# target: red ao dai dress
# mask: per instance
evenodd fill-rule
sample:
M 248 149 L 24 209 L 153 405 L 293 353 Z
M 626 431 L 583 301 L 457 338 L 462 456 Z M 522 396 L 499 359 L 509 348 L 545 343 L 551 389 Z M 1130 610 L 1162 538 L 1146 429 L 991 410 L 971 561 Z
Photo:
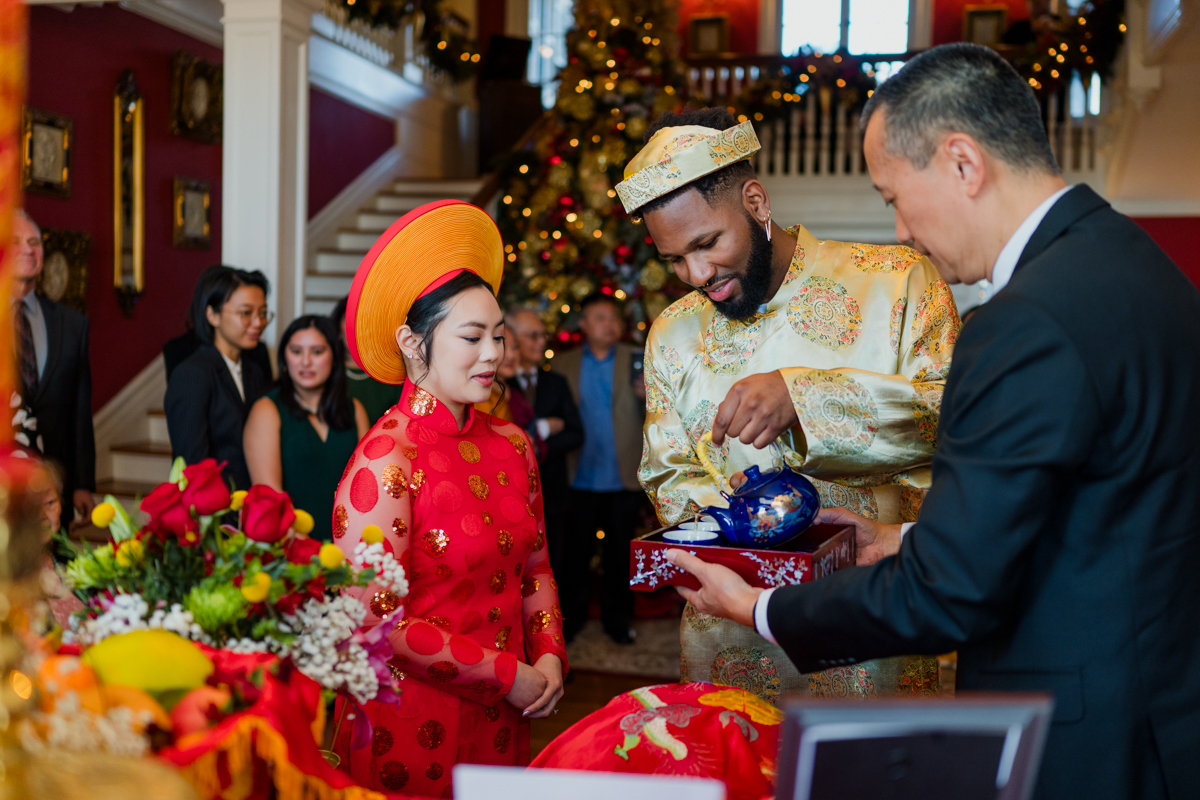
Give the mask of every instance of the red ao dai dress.
M 534 452 L 525 434 L 517 426 L 472 409 L 462 431 L 451 413 L 430 394 L 406 381 L 399 404 L 382 417 L 360 443 L 336 492 L 333 522 L 333 539 L 349 557 L 369 524 L 383 529 L 385 545 L 405 568 L 411 591 L 403 601 L 376 586 L 356 590 L 369 611 L 362 627 L 368 630 L 403 602 L 406 614 L 387 635 L 393 649 L 392 669 L 404 674 L 400 704 L 367 703 L 366 711 L 375 729 L 369 747 L 351 750 L 351 725 L 344 725 L 335 748 L 357 783 L 373 789 L 417 795 L 450 797 L 451 766 L 459 762 L 498 765 L 525 765 L 530 761 L 529 722 L 504 699 L 515 681 L 518 662 L 533 663 L 547 652 L 558 656 L 566 667 L 560 608 L 546 550 L 540 488 Z

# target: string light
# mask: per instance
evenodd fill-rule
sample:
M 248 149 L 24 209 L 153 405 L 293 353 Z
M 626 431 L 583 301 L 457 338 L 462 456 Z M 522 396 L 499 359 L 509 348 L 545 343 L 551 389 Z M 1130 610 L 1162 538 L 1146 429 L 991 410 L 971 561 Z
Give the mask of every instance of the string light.
M 570 306 L 567 304 L 562 304 L 560 311 L 565 314 L 570 312 Z
M 622 300 L 626 299 L 627 295 L 623 290 L 619 289 L 615 291 L 614 295 L 618 300 Z
M 446 49 L 447 45 L 447 42 L 443 40 L 444 41 L 439 41 L 437 45 L 437 49 L 442 50 Z
M 572 147 L 576 147 L 579 145 L 579 141 L 577 138 L 573 138 L 569 141 L 569 145 Z
M 644 321 L 640 321 L 637 325 L 637 329 L 640 330 L 645 330 L 646 324 Z
M 660 43 L 660 39 L 656 38 L 653 38 L 651 42 L 652 46 L 658 46 Z
M 574 222 L 577 218 L 577 213 L 572 212 L 566 215 L 566 220 L 569 222 Z
M 523 209 L 522 214 L 525 217 L 530 217 L 532 212 L 530 208 L 527 208 Z
M 601 230 L 597 229 L 593 233 L 594 238 L 601 238 L 602 234 Z
M 522 174 L 523 174 L 527 173 L 529 169 L 528 165 L 523 164 L 519 167 L 518 171 Z
M 552 234 L 552 238 L 556 240 L 560 239 L 562 235 L 561 231 L 555 230 Z
M 607 196 L 610 198 L 615 198 L 616 194 L 615 190 L 611 189 L 610 188 L 607 192 Z
M 592 136 L 592 142 L 595 143 L 600 143 L 601 139 L 600 135 L 597 134 Z
M 503 203 L 506 204 L 511 204 L 512 202 L 512 196 L 510 195 L 506 195 L 503 199 Z

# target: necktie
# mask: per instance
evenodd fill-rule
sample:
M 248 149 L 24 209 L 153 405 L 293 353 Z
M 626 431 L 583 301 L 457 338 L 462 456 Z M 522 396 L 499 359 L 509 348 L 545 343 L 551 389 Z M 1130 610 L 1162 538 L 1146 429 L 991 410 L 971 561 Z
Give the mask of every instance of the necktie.
M 536 390 L 536 370 L 529 370 L 523 374 L 524 394 L 531 408 L 535 406 Z
M 36 352 L 34 346 L 31 326 L 27 314 L 27 310 L 24 302 L 17 302 L 15 306 L 14 323 L 15 327 L 17 351 L 22 392 L 22 396 L 26 404 L 31 402 L 38 389 L 38 376 Z

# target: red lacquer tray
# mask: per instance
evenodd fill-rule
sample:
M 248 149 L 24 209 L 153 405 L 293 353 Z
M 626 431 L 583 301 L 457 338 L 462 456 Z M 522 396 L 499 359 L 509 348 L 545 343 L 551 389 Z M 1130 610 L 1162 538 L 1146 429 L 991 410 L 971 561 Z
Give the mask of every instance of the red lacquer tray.
M 663 534 L 678 526 L 668 526 L 639 537 L 631 542 L 630 588 L 635 591 L 652 591 L 667 585 L 699 589 L 699 583 L 694 577 L 667 561 L 665 555 L 667 549 L 683 549 L 707 562 L 720 564 L 733 570 L 754 587 L 768 588 L 805 583 L 854 564 L 856 557 L 856 543 L 852 526 L 816 524 L 774 550 L 727 546 L 682 545 L 663 541 Z

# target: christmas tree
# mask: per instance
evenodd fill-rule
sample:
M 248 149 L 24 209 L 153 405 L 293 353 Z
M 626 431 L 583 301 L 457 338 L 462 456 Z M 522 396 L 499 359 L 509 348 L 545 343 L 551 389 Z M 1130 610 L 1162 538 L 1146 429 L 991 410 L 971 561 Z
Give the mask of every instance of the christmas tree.
M 623 167 L 641 147 L 647 126 L 659 113 L 678 107 L 684 78 L 681 62 L 677 59 L 676 16 L 672 0 L 576 0 L 574 28 L 567 34 L 568 63 L 561 72 L 556 103 L 538 125 L 529 147 L 512 153 L 503 165 L 498 222 L 506 244 L 507 260 L 502 301 L 536 305 L 559 342 L 569 342 L 578 300 L 597 290 L 624 300 L 635 337 L 640 339 L 650 321 L 685 290 L 682 284 L 673 281 L 642 226 L 624 213 L 613 187 L 623 179 Z

